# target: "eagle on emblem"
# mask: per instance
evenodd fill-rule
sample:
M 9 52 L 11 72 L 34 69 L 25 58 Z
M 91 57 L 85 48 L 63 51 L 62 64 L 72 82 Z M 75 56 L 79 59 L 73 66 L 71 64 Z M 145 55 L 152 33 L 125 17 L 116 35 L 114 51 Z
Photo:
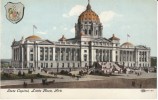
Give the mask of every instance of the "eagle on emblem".
M 24 6 L 21 2 L 17 3 L 8 2 L 5 6 L 6 10 L 6 16 L 8 20 L 15 24 L 22 20 L 24 13 Z

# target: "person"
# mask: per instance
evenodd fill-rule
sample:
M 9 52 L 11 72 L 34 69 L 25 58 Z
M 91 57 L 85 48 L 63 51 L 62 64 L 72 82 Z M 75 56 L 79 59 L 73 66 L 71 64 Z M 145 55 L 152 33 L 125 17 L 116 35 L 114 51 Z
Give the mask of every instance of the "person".
M 77 80 L 79 80 L 79 76 L 77 76 Z
M 140 88 L 142 88 L 142 84 L 140 82 Z
M 132 86 L 135 87 L 135 81 L 132 81 Z
M 25 89 L 27 87 L 27 83 L 24 81 L 23 85 Z
M 31 82 L 32 84 L 34 80 L 32 79 L 34 78 L 31 78 Z

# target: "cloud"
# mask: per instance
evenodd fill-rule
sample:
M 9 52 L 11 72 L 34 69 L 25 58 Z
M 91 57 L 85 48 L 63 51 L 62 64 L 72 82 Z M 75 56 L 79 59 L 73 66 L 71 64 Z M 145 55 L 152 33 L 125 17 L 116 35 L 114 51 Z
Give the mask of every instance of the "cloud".
M 54 30 L 56 30 L 58 28 L 54 26 L 53 29 Z
M 75 5 L 75 6 L 71 8 L 71 10 L 66 14 L 61 15 L 64 17 L 66 17 L 77 16 L 81 14 L 85 9 L 85 6 L 79 5 Z
M 126 30 L 131 28 L 131 26 L 127 25 L 120 27 L 123 29 L 121 30 Z
M 70 30 L 71 33 L 75 33 L 75 28 L 73 28 L 71 29 Z
M 65 30 L 67 30 L 66 26 L 64 29 Z
M 46 32 L 38 31 L 40 32 L 36 32 L 39 34 L 49 34 Z
M 99 16 L 102 23 L 106 23 L 112 20 L 113 20 L 113 19 L 117 14 L 115 12 L 111 11 L 103 11 L 105 12 L 101 12 Z
M 66 17 L 70 17 L 66 14 L 61 15 L 66 18 Z

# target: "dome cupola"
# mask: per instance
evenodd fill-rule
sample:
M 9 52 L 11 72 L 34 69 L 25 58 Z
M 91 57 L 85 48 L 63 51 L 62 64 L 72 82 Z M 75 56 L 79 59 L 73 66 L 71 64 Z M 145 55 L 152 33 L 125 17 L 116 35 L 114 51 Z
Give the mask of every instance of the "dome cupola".
M 100 21 L 99 16 L 93 11 L 92 11 L 90 3 L 88 1 L 88 3 L 87 7 L 85 11 L 81 13 L 78 19 L 78 22 L 87 21 L 101 22 Z
M 84 11 L 79 15 L 78 19 L 78 23 L 75 24 L 75 37 L 78 38 L 82 37 L 85 38 L 97 38 L 102 37 L 102 33 L 103 27 L 101 23 L 100 22 L 99 16 L 92 10 L 90 3 L 90 1 L 88 0 L 88 4 L 85 11 Z

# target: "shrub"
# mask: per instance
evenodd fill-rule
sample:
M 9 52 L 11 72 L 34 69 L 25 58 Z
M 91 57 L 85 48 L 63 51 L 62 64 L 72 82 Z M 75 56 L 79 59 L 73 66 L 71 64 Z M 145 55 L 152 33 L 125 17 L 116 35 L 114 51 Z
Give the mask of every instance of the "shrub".
M 10 75 L 8 73 L 4 73 L 3 72 L 2 77 L 6 78 L 10 78 Z
M 68 75 L 69 72 L 66 70 L 64 74 L 67 75 Z
M 25 72 L 23 72 L 23 76 L 25 76 Z
M 28 74 L 32 74 L 32 71 L 28 70 Z
M 40 77 L 41 77 L 40 73 L 39 73 L 35 76 Z
M 66 72 L 63 70 L 61 70 L 60 74 L 64 74 Z
M 83 70 L 79 71 L 79 75 L 83 75 L 83 71 L 81 71 Z
M 67 75 L 70 73 L 66 70 L 67 71 L 61 70 L 60 74 Z
M 19 71 L 18 74 L 18 76 L 21 76 L 21 71 Z

